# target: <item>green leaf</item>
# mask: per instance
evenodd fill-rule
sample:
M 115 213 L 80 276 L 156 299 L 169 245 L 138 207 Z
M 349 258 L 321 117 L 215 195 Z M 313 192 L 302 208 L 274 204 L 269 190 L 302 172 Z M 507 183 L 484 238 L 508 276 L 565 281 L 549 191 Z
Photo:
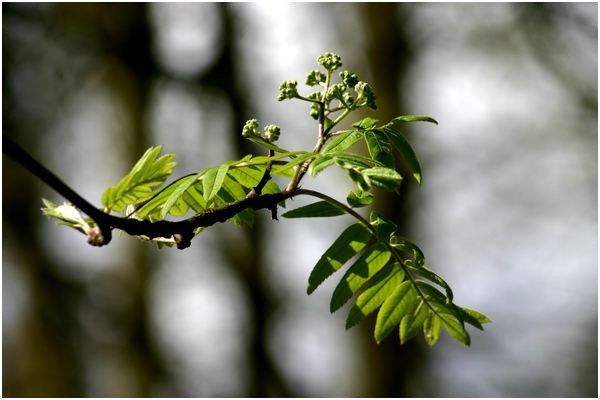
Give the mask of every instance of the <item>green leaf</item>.
M 207 205 L 206 201 L 204 199 L 201 194 L 201 184 L 196 184 L 195 186 L 189 187 L 183 196 L 186 202 L 192 209 L 198 213 L 202 212 L 206 209 Z
M 157 158 L 161 150 L 162 146 L 150 147 L 142 156 L 127 175 L 116 185 L 105 190 L 102 195 L 102 202 L 108 211 L 122 211 L 130 204 L 134 204 L 150 196 L 157 186 L 161 185 L 171 173 L 176 164 L 173 160 L 175 154 L 166 154 Z
M 389 168 L 379 167 L 374 167 L 372 168 L 368 168 L 361 171 L 362 175 L 367 177 L 373 185 L 386 190 L 391 191 L 397 189 L 401 182 L 403 178 L 394 170 Z
M 365 176 L 361 174 L 358 170 L 354 169 L 349 169 L 347 170 L 349 178 L 356 184 L 359 189 L 360 190 L 365 191 L 369 191 L 371 187 L 371 182 L 368 177 Z
M 370 221 L 371 225 L 375 227 L 377 232 L 377 240 L 384 242 L 389 242 L 391 235 L 394 234 L 397 229 L 397 225 L 393 222 L 382 215 L 374 211 L 372 211 L 370 215 Z
M 437 125 L 439 125 L 437 121 L 431 117 L 422 115 L 406 115 L 404 116 L 400 116 L 395 118 L 390 121 L 393 122 L 415 122 L 420 121 L 433 123 Z
M 291 161 L 283 165 L 275 166 L 273 168 L 273 174 L 280 175 L 296 166 L 301 164 L 308 160 L 317 156 L 316 154 L 312 153 L 307 153 L 298 156 Z
M 208 169 L 204 175 L 202 182 L 203 182 L 203 192 L 207 203 L 218 193 L 223 183 L 229 169 L 229 165 L 225 164 L 220 165 L 220 166 Z
M 251 189 L 257 186 L 265 172 L 266 167 L 262 165 L 252 165 L 248 166 L 235 168 L 230 168 L 227 175 L 232 178 L 245 188 Z M 262 191 L 263 194 L 268 194 L 279 193 L 280 189 L 276 182 L 272 179 L 270 179 L 265 186 Z
M 394 159 L 392 153 L 392 146 L 387 136 L 380 130 L 369 130 L 364 133 L 364 137 L 366 142 L 369 153 L 373 159 L 379 162 L 386 167 L 394 169 L 395 167 Z
M 294 209 L 282 214 L 283 217 L 288 218 L 298 218 L 321 217 L 329 217 L 343 215 L 344 211 L 336 206 L 333 205 L 325 201 L 319 201 L 314 203 Z
M 480 312 L 475 310 L 463 307 L 459 307 L 459 308 L 463 321 L 483 331 L 483 324 L 492 322 L 492 320 Z
M 361 190 L 354 190 L 349 193 L 347 197 L 347 202 L 350 206 L 354 208 L 358 208 L 370 205 L 373 201 L 374 197 L 370 192 Z
M 353 124 L 353 127 L 355 127 L 363 129 L 367 129 L 371 128 L 376 125 L 376 123 L 379 121 L 370 117 L 367 117 Z
M 290 154 L 294 153 L 282 148 L 271 143 L 260 137 L 256 136 L 249 136 L 251 137 L 247 137 L 247 139 L 267 149 L 275 151 L 279 153 L 286 153 Z
M 440 292 L 429 284 L 421 281 L 417 281 L 417 285 L 431 306 L 436 315 L 441 319 L 442 325 L 447 332 L 453 337 L 466 345 L 470 345 L 470 337 L 464 326 L 462 316 L 459 308 L 451 302 Z
M 423 300 L 420 300 L 414 312 L 409 313 L 403 317 L 400 326 L 399 333 L 401 344 L 405 343 L 418 333 L 419 329 L 422 327 L 430 312 L 425 304 Z
M 160 213 L 160 219 L 164 219 L 175 204 L 182 196 L 198 179 L 198 175 L 194 175 L 185 178 L 178 181 L 170 195 L 162 206 Z
M 320 172 L 324 170 L 335 163 L 335 159 L 329 155 L 321 155 L 316 158 L 310 165 L 308 169 L 308 173 L 312 176 L 316 176 Z
M 383 304 L 378 314 L 375 329 L 375 338 L 378 344 L 392 331 L 394 327 L 400 324 L 403 317 L 408 314 L 414 311 L 417 305 L 417 295 L 410 281 L 406 281 L 396 287 L 394 291 L 386 300 Z
M 441 286 L 445 290 L 447 298 L 451 301 L 453 300 L 453 293 L 450 287 L 445 280 L 429 269 L 424 266 L 420 265 L 420 266 L 408 264 L 407 261 L 407 267 L 413 272 L 419 276 L 427 279 L 432 282 Z
M 441 320 L 442 325 L 447 332 L 454 338 L 467 346 L 471 345 L 470 344 L 470 337 L 468 333 L 465 329 L 461 322 L 452 314 L 441 313 L 438 313 Z
M 361 156 L 357 154 L 344 152 L 337 152 L 333 153 L 328 153 L 328 155 L 334 157 L 337 163 L 343 168 L 369 168 L 375 166 L 384 166 L 377 161 L 367 157 Z
M 425 320 L 423 326 L 423 331 L 426 343 L 431 347 L 435 345 L 439 339 L 441 331 L 441 320 L 436 314 L 429 310 L 429 314 Z
M 384 268 L 377 276 L 371 286 L 361 293 L 353 306 L 350 310 L 346 322 L 346 329 L 353 327 L 365 317 L 369 315 L 380 307 L 383 303 L 391 294 L 397 286 L 401 284 L 404 278 L 404 272 L 398 263 L 394 263 Z
M 335 289 L 330 302 L 330 311 L 333 313 L 342 306 L 369 280 L 382 268 L 386 265 L 392 254 L 381 244 L 376 244 L 366 250 L 356 262 L 351 266 Z
M 420 186 L 422 182 L 422 177 L 421 166 L 419 161 L 414 151 L 406 139 L 397 131 L 393 129 L 389 128 L 384 128 L 383 130 L 399 153 L 403 158 L 412 174 L 413 177 L 416 181 Z
M 310 294 L 327 278 L 335 272 L 349 260 L 365 248 L 372 236 L 370 230 L 360 223 L 355 223 L 346 229 L 326 251 L 321 257 L 313 269 L 308 280 L 307 293 Z
M 217 195 L 220 200 L 227 204 L 239 201 L 246 197 L 246 193 L 241 185 L 229 176 L 227 176 L 220 190 Z M 231 221 L 239 225 L 253 226 L 254 221 L 254 212 L 250 209 L 245 209 L 231 218 Z
M 354 144 L 359 141 L 363 138 L 363 133 L 359 131 L 355 130 L 351 130 L 336 136 L 327 143 L 323 148 L 321 153 L 339 152 L 343 151 L 350 147 Z

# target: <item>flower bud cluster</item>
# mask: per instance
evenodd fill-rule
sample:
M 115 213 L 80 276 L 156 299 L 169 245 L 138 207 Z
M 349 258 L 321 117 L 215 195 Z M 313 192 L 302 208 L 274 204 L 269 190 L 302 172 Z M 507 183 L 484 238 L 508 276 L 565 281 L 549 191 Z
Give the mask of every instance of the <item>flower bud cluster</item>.
M 377 108 L 375 100 L 376 98 L 374 93 L 372 89 L 368 83 L 361 81 L 359 81 L 354 88 L 356 92 L 358 97 L 358 101 L 361 101 L 360 105 L 365 105 L 371 109 L 375 109 Z
M 358 77 L 357 75 L 346 70 L 343 71 L 339 73 L 340 77 L 345 85 L 349 88 L 354 88 L 355 86 L 359 81 Z
M 343 100 L 344 93 L 345 93 L 347 89 L 346 85 L 342 83 L 331 85 L 328 89 L 325 97 L 326 101 L 330 101 L 334 99 Z
M 331 72 L 337 69 L 342 66 L 341 58 L 337 55 L 331 52 L 327 52 L 320 55 L 317 59 L 318 64 L 322 65 L 327 71 Z
M 272 124 L 268 125 L 264 128 L 265 135 L 265 138 L 270 142 L 272 143 L 278 140 L 281 130 L 279 126 Z
M 257 120 L 256 119 L 247 120 L 242 130 L 242 136 L 246 138 L 248 137 L 255 136 L 259 136 L 259 124 Z
M 298 96 L 297 85 L 297 80 L 286 80 L 281 83 L 279 87 L 279 92 L 278 101 L 282 101 L 288 99 L 292 99 Z
M 305 82 L 308 86 L 315 86 L 326 81 L 326 75 L 322 72 L 315 69 L 313 69 L 306 75 Z

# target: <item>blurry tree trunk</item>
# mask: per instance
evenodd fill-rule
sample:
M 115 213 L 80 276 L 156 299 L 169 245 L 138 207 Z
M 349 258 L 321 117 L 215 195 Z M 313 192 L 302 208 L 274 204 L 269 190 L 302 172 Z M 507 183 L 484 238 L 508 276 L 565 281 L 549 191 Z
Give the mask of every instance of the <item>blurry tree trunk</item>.
M 410 6 L 387 3 L 365 3 L 358 6 L 364 19 L 364 23 L 367 40 L 367 55 L 372 75 L 372 84 L 377 95 L 378 109 L 375 116 L 383 122 L 407 112 L 407 106 L 404 99 L 399 94 L 405 76 L 411 64 L 416 50 L 412 48 L 407 33 L 403 29 L 403 20 L 409 18 Z M 413 341 L 401 346 L 396 332 L 378 346 L 372 339 L 373 326 L 362 327 L 367 333 L 366 343 L 369 348 L 368 352 L 371 356 L 371 385 L 369 396 L 389 396 L 408 397 L 412 395 L 406 388 L 412 374 L 424 356 L 420 346 Z M 379 191 L 373 208 L 395 221 L 401 233 L 406 232 L 410 229 L 411 213 L 406 207 L 404 200 L 407 190 L 411 190 L 412 182 L 405 178 L 400 197 L 394 193 Z M 403 173 L 404 178 L 411 175 Z
M 268 287 L 265 283 L 261 271 L 264 260 L 264 236 L 259 214 L 255 216 L 256 221 L 251 232 L 247 229 L 243 230 L 245 246 L 236 246 L 234 255 L 225 236 L 221 242 L 223 246 L 223 254 L 228 258 L 229 262 L 249 297 L 250 303 L 248 307 L 251 313 L 250 319 L 252 323 L 248 330 L 249 342 L 249 383 L 247 397 L 283 397 L 291 395 L 279 372 L 268 355 L 267 344 L 268 337 L 267 322 L 273 307 Z M 234 38 L 236 18 L 228 5 L 222 3 L 221 10 L 223 24 L 222 53 L 215 65 L 204 75 L 203 80 L 217 86 L 227 94 L 233 113 L 233 129 L 231 133 L 231 140 L 239 157 L 251 152 L 251 148 L 241 135 L 241 128 L 248 117 L 248 112 L 250 105 L 246 103 L 241 89 L 236 83 L 240 81 L 240 77 L 236 77 L 234 65 L 236 58 Z

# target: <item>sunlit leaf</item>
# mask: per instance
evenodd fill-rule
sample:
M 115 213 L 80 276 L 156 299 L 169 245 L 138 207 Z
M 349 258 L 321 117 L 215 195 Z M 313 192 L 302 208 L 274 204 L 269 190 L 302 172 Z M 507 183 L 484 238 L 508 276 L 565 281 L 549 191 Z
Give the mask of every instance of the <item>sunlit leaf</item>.
M 337 152 L 341 152 L 345 150 L 363 138 L 363 133 L 357 130 L 353 130 L 341 134 L 336 136 L 327 143 L 323 148 L 322 152 L 325 153 Z
M 375 186 L 390 191 L 397 189 L 401 182 L 403 178 L 394 170 L 389 168 L 379 167 L 374 167 L 372 168 L 368 168 L 361 171 L 362 175 L 369 178 L 370 182 Z
M 404 278 L 404 273 L 399 264 L 395 263 L 385 267 L 376 277 L 370 287 L 365 290 L 358 296 L 356 301 L 350 310 L 346 322 L 346 329 L 350 328 L 379 308 L 395 289 L 399 285 L 401 284 Z
M 381 130 L 386 133 L 391 142 L 405 161 L 413 177 L 419 185 L 422 183 L 422 178 L 421 165 L 414 151 L 404 136 L 394 129 L 389 128 L 385 128 Z
M 373 194 L 367 191 L 359 190 L 354 190 L 349 193 L 347 197 L 347 202 L 350 206 L 354 208 L 358 208 L 366 206 L 372 203 L 374 198 Z
M 406 281 L 395 288 L 394 292 L 385 300 L 377 316 L 375 331 L 375 340 L 379 343 L 399 324 L 404 316 L 414 311 L 417 305 L 417 295 L 410 281 Z
M 367 117 L 353 124 L 353 127 L 361 128 L 363 129 L 367 129 L 371 128 L 376 125 L 376 123 L 379 121 L 370 117 Z
M 391 256 L 390 252 L 381 244 L 376 244 L 366 250 L 352 266 L 348 270 L 335 289 L 330 304 L 330 311 L 334 312 L 342 306 L 369 280 L 382 268 L 386 265 Z
M 204 175 L 202 182 L 203 182 L 203 189 L 204 197 L 208 203 L 219 191 L 225 179 L 229 166 L 225 164 L 220 165 L 220 166 L 208 169 Z
M 379 162 L 384 166 L 390 168 L 395 168 L 394 159 L 392 153 L 392 146 L 387 136 L 380 130 L 369 130 L 364 133 L 364 137 L 366 142 L 369 153 L 373 159 Z
M 344 214 L 344 211 L 337 207 L 325 201 L 320 201 L 301 207 L 300 207 L 282 214 L 283 217 L 288 218 L 330 217 L 334 216 L 338 216 Z
M 372 237 L 370 230 L 360 223 L 355 223 L 346 229 L 326 251 L 321 257 L 313 269 L 308 280 L 307 293 L 311 294 L 325 279 L 331 275 L 365 247 Z

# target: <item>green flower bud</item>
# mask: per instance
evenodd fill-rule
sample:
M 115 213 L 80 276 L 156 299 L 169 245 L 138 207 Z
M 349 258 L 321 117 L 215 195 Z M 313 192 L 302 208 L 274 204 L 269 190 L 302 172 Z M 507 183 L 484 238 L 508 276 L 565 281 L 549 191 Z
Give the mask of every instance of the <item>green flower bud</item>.
M 255 136 L 259 136 L 259 124 L 257 120 L 256 119 L 247 120 L 242 130 L 242 136 L 245 137 Z
M 370 108 L 375 109 L 377 108 L 375 101 L 376 97 L 369 84 L 365 82 L 361 81 L 356 84 L 354 89 L 358 96 L 358 100 L 361 101 L 361 106 L 365 105 Z
M 331 52 L 327 52 L 319 56 L 317 59 L 318 64 L 322 65 L 325 69 L 331 72 L 337 69 L 342 66 L 341 58 L 337 55 Z
M 346 92 L 343 96 L 343 100 L 346 105 L 351 106 L 354 102 L 354 98 L 350 95 L 351 94 Z
M 318 120 L 320 115 L 320 108 L 318 104 L 312 102 L 309 114 L 313 119 Z
M 326 93 L 326 101 L 330 101 L 333 99 L 343 99 L 344 94 L 347 89 L 346 85 L 342 83 L 338 83 L 340 84 L 335 84 L 329 87 Z
M 313 93 L 312 93 L 309 95 L 308 96 L 309 99 L 314 100 L 321 101 L 323 95 L 323 91 L 318 91 Z
M 265 138 L 270 142 L 272 143 L 278 140 L 278 139 L 280 135 L 280 127 L 276 125 L 270 124 L 271 125 L 267 125 L 264 129 L 265 134 Z
M 340 77 L 345 85 L 350 88 L 354 88 L 356 84 L 357 84 L 359 80 L 357 75 L 346 70 L 343 71 L 339 73 Z
M 298 96 L 297 85 L 297 81 L 293 80 L 287 80 L 283 81 L 279 87 L 279 91 L 278 102 L 286 99 L 292 99 Z
M 314 86 L 318 85 L 322 82 L 326 82 L 326 75 L 320 71 L 314 69 L 308 73 L 305 79 L 305 83 L 310 86 Z

